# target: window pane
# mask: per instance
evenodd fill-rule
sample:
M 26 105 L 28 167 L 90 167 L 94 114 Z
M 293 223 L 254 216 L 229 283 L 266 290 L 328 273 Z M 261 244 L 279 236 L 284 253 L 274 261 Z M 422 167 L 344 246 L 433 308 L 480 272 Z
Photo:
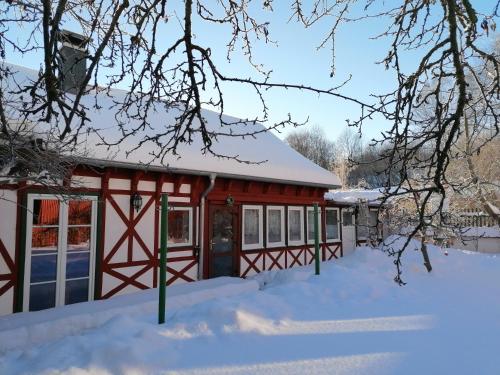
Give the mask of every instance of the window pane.
M 41 200 L 38 199 L 33 201 L 33 218 L 32 225 L 58 225 L 59 219 L 59 208 L 60 204 L 58 200 L 53 199 L 51 200 L 47 199 Z
M 176 244 L 181 243 L 189 243 L 189 211 L 185 210 L 173 210 L 168 212 L 168 242 Z
M 75 251 L 88 251 L 90 248 L 90 235 L 91 227 L 69 227 L 68 230 L 68 252 Z
M 89 279 L 87 278 L 85 279 L 75 280 L 71 280 L 66 282 L 65 295 L 65 304 L 71 304 L 75 303 L 88 301 L 88 297 Z
M 30 282 L 35 283 L 56 280 L 57 268 L 57 254 L 46 255 L 32 256 L 31 261 L 31 273 Z
M 233 275 L 234 273 L 233 258 L 232 256 L 218 256 L 213 258 L 212 267 L 212 277 L 223 276 Z
M 290 210 L 289 213 L 289 237 L 290 241 L 298 241 L 302 240 L 301 235 L 301 228 L 302 224 L 301 215 L 301 211 L 297 210 Z
M 369 214 L 369 222 L 370 226 L 369 230 L 370 232 L 370 236 L 375 237 L 379 236 L 380 235 L 377 221 L 378 218 L 377 211 L 370 211 Z
M 33 254 L 52 252 L 57 251 L 58 241 L 58 228 L 56 227 L 45 228 L 41 227 L 33 227 L 32 230 L 32 250 Z
M 338 222 L 337 211 L 333 210 L 327 210 L 326 213 L 326 238 L 329 239 L 337 239 L 339 238 L 338 227 Z
M 88 200 L 70 200 L 68 206 L 68 221 L 69 225 L 82 224 L 87 224 L 87 225 L 91 224 L 92 210 L 92 202 Z
M 307 213 L 307 222 L 308 232 L 307 236 L 308 240 L 314 240 L 314 211 L 312 210 L 308 210 Z
M 353 225 L 352 214 L 352 213 L 348 211 L 344 211 L 342 215 L 342 221 L 344 226 L 346 226 Z
M 51 283 L 42 284 L 34 285 L 30 285 L 29 311 L 36 311 L 53 307 L 55 306 L 56 287 L 56 283 L 55 282 Z
M 245 222 L 244 227 L 244 244 L 259 244 L 259 210 L 255 209 L 245 209 L 244 212 L 245 217 L 244 222 Z
M 281 210 L 269 209 L 268 212 L 268 243 L 277 243 L 283 241 L 282 236 L 282 221 Z
M 89 264 L 90 252 L 85 252 L 83 253 L 68 253 L 66 263 L 66 278 L 71 279 L 69 278 L 74 278 L 87 277 L 89 274 Z

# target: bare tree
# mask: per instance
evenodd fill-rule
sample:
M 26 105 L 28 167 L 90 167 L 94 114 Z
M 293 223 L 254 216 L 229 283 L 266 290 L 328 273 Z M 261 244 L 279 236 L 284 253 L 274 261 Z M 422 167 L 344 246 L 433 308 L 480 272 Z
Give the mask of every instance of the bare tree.
M 307 3 L 300 0 L 276 3 L 271 0 L 221 0 L 215 1 L 185 0 L 178 9 L 168 0 L 10 0 L 0 3 L 0 56 L 7 59 L 12 51 L 28 56 L 40 56 L 41 68 L 37 79 L 0 94 L 0 126 L 4 139 L 11 140 L 12 121 L 55 124 L 54 133 L 59 142 L 69 146 L 77 144 L 81 135 L 93 130 L 85 114 L 96 107 L 83 103 L 82 97 L 100 92 L 112 96 L 111 87 L 127 83 L 127 94 L 113 106 L 121 136 L 110 141 L 103 136 L 102 143 L 113 146 L 133 135 L 140 138 L 135 147 L 139 148 L 146 144 L 156 146 L 152 156 L 161 159 L 170 153 L 175 153 L 179 144 L 192 141 L 197 135 L 204 141 L 203 151 L 222 157 L 237 158 L 236 156 L 217 154 L 211 146 L 219 137 L 234 136 L 231 125 L 261 121 L 270 129 L 299 124 L 289 116 L 275 123 L 269 123 L 266 91 L 278 89 L 309 92 L 356 104 L 361 111 L 347 123 L 360 127 L 378 115 L 391 122 L 391 127 L 375 144 L 382 144 L 387 165 L 386 199 L 410 192 L 419 198 L 418 221 L 405 246 L 394 253 L 398 274 L 395 281 L 401 282 L 401 257 L 411 238 L 425 227 L 428 216 L 442 220 L 453 150 L 465 130 L 464 119 L 475 108 L 481 108 L 481 121 L 474 121 L 474 126 L 487 126 L 491 131 L 482 144 L 488 143 L 498 135 L 498 101 L 500 94 L 499 54 L 486 49 L 484 41 L 495 31 L 500 9 L 500 0 L 490 2 L 491 10 L 486 14 L 480 14 L 469 0 L 404 0 L 382 3 L 371 0 L 316 0 Z M 291 21 L 299 22 L 307 29 L 326 21 L 332 28 L 318 43 L 318 48 L 332 48 L 331 76 L 335 75 L 335 42 L 338 29 L 345 23 L 361 22 L 372 17 L 387 19 L 387 30 L 377 37 L 388 41 L 388 54 L 380 63 L 395 73 L 397 85 L 387 93 L 374 93 L 370 102 L 342 94 L 343 81 L 337 87 L 317 88 L 293 82 L 274 82 L 271 73 L 257 62 L 253 47 L 256 42 L 272 43 L 268 23 L 258 19 L 253 12 L 255 3 L 270 12 L 287 5 Z M 251 77 L 231 76 L 215 63 L 213 55 L 222 46 L 202 45 L 193 36 L 200 21 L 231 30 L 226 50 L 229 61 L 240 47 L 257 74 Z M 68 94 L 58 83 L 65 72 L 61 63 L 63 57 L 58 47 L 65 25 L 76 26 L 85 37 L 82 41 L 89 63 L 83 81 Z M 224 87 L 230 83 L 251 88 L 260 104 L 263 115 L 251 119 L 229 120 L 225 115 Z M 208 130 L 202 111 L 203 106 L 218 110 L 223 127 L 221 131 Z M 151 124 L 147 114 L 157 110 L 175 111 L 175 122 L 167 124 Z M 364 8 L 360 17 L 352 17 L 350 11 L 360 5 Z M 412 53 L 414 65 L 400 63 L 407 53 Z M 1 65 L 0 76 L 4 82 L 11 73 Z M 1 162 L 0 170 L 14 170 L 3 166 L 13 158 L 7 158 Z M 481 146 L 477 145 L 465 152 L 472 155 Z M 8 109 L 7 102 L 12 95 L 17 99 Z M 439 203 L 430 210 L 430 201 L 436 198 Z M 239 137 L 256 135 L 251 131 Z M 418 110 L 427 107 L 425 116 Z
M 186 0 L 178 5 L 166 0 L 49 0 L 40 2 L 32 0 L 10 0 L 0 4 L 0 55 L 6 60 L 12 52 L 40 59 L 40 73 L 34 80 L 12 85 L 0 92 L 0 110 L 1 132 L 8 141 L 17 130 L 10 123 L 49 123 L 56 137 L 65 147 L 79 144 L 81 135 L 89 131 L 96 132 L 103 144 L 114 147 L 133 135 L 138 140 L 130 152 L 147 144 L 155 146 L 152 157 L 162 159 L 169 154 L 175 154 L 180 143 L 192 143 L 195 136 L 203 140 L 203 151 L 220 157 L 238 159 L 236 155 L 218 154 L 211 146 L 220 137 L 237 137 L 255 136 L 256 130 L 234 134 L 232 125 L 260 122 L 268 125 L 263 131 L 301 124 L 289 116 L 275 123 L 269 123 L 266 91 L 276 89 L 297 90 L 335 97 L 365 106 L 372 106 L 338 93 L 340 87 L 316 88 L 297 83 L 272 82 L 271 72 L 255 61 L 253 47 L 256 42 L 272 43 L 267 22 L 258 20 L 251 12 L 252 6 L 257 0 L 219 1 Z M 228 35 L 228 43 L 225 47 L 229 62 L 239 46 L 256 73 L 254 77 L 233 76 L 225 74 L 215 62 L 212 53 L 221 46 L 201 45 L 195 39 L 196 25 L 203 22 L 231 31 Z M 93 129 L 95 125 L 88 122 L 87 112 L 98 108 L 98 104 L 90 104 L 82 98 L 98 94 L 113 96 L 112 88 L 119 84 L 125 84 L 128 88 L 122 99 L 114 98 L 113 108 L 120 136 L 112 139 Z M 67 35 L 63 30 L 69 24 L 83 35 L 78 45 L 86 53 L 74 63 L 84 58 L 88 59 L 85 75 L 81 82 L 74 82 L 69 93 L 60 82 L 68 71 L 64 66 L 65 57 L 60 47 Z M 225 111 L 224 87 L 230 83 L 252 88 L 261 107 L 262 114 L 255 118 L 239 120 L 223 116 Z M 316 1 L 312 9 L 307 12 L 301 2 L 291 1 L 290 15 L 308 26 L 317 19 L 337 14 L 337 6 L 331 6 L 322 1 Z M 221 130 L 208 129 L 202 110 L 203 106 L 219 111 Z M 151 123 L 149 119 L 152 112 L 161 110 L 175 113 L 175 122 L 163 124 Z M 0 77 L 3 82 L 12 81 L 15 74 L 7 66 L 0 65 Z M 263 1 L 262 6 L 269 12 L 273 11 L 272 1 Z M 9 163 L 16 158 L 13 154 L 2 159 L 2 164 Z M 166 33 L 167 28 L 172 28 L 174 33 Z
M 335 163 L 334 170 L 339 177 L 342 183 L 342 187 L 345 188 L 349 187 L 353 182 L 350 175 L 357 160 L 359 160 L 363 151 L 363 143 L 361 134 L 356 132 L 350 127 L 345 127 L 343 131 L 339 135 L 336 140 L 334 146 L 335 157 L 334 155 Z
M 323 129 L 318 126 L 312 126 L 314 127 L 304 129 L 299 131 L 295 131 L 290 133 L 286 136 L 285 141 L 294 149 L 310 160 L 322 167 L 328 170 L 332 170 L 334 165 L 334 143 L 328 140 Z

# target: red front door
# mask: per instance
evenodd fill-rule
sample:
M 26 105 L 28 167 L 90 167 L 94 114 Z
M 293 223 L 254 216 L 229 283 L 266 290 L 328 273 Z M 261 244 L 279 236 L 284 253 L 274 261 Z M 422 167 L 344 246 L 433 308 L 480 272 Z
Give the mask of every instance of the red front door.
M 209 212 L 209 277 L 212 278 L 222 276 L 238 276 L 238 249 L 237 220 L 238 216 L 236 208 L 223 205 L 211 205 Z

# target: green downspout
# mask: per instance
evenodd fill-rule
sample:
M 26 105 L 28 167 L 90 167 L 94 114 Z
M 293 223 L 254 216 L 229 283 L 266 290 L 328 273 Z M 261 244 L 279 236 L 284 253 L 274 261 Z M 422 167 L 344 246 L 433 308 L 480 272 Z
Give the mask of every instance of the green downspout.
M 319 238 L 319 232 L 318 207 L 318 203 L 314 203 L 314 225 L 315 247 L 315 274 L 318 275 L 320 274 L 320 259 Z
M 160 240 L 160 273 L 159 298 L 158 321 L 159 324 L 163 324 L 165 321 L 166 290 L 166 274 L 167 252 L 167 242 L 168 220 L 168 194 L 162 194 L 161 199 L 161 218 L 160 231 L 161 235 Z

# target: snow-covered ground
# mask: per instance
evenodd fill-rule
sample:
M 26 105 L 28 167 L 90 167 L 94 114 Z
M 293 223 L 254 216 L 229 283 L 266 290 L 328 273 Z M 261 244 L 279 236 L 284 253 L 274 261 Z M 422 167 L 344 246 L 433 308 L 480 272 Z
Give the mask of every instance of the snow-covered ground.
M 100 325 L 60 338 L 47 334 L 51 339 L 32 344 L 25 343 L 16 349 L 0 353 L 0 374 L 40 373 L 99 374 L 415 374 L 500 374 L 500 257 L 451 250 L 447 256 L 441 249 L 431 247 L 430 253 L 434 271 L 429 275 L 423 267 L 420 253 L 410 250 L 404 259 L 406 287 L 399 287 L 392 280 L 395 271 L 391 259 L 378 250 L 359 248 L 354 254 L 335 262 L 322 264 L 321 276 L 313 276 L 311 267 L 262 274 L 255 278 L 262 290 L 241 289 L 241 293 L 209 299 L 193 305 L 181 305 L 171 307 L 166 324 L 158 327 L 155 312 L 145 309 L 139 314 L 126 308 L 100 321 Z M 92 305 L 82 304 L 83 310 Z M 0 331 L 0 340 L 6 339 Z

